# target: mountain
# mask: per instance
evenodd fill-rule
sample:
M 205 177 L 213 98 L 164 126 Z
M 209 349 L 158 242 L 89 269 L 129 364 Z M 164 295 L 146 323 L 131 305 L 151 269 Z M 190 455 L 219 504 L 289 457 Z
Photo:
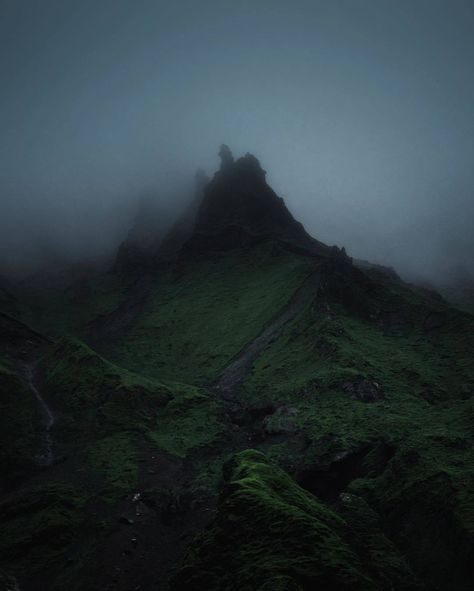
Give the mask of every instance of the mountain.
M 165 589 L 172 591 L 206 589 L 216 591 L 326 589 L 464 591 L 472 586 L 474 547 L 474 316 L 456 308 L 434 292 L 407 284 L 391 269 L 352 259 L 341 248 L 329 247 L 310 237 L 267 183 L 258 160 L 250 154 L 235 160 L 226 146 L 221 147 L 221 167 L 210 181 L 202 182 L 188 211 L 145 252 L 146 264 L 117 267 L 53 290 L 23 285 L 19 301 L 22 323 L 8 316 L 10 334 L 2 350 L 0 369 L 2 437 L 0 511 L 0 584 L 19 585 L 22 591 Z
M 228 147 L 223 145 L 220 152 L 222 159 L 221 168 L 204 190 L 203 198 L 198 211 L 194 229 L 194 234 L 185 247 L 192 251 L 203 247 L 226 249 L 253 243 L 267 239 L 277 240 L 319 254 L 329 253 L 330 249 L 308 235 L 301 224 L 295 220 L 285 205 L 283 199 L 277 196 L 265 181 L 265 173 L 256 157 L 248 153 L 235 161 Z

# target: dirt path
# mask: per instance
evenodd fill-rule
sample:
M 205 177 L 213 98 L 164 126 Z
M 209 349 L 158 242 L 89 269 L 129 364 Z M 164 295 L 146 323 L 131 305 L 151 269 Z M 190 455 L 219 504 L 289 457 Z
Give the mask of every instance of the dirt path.
M 264 329 L 263 332 L 241 350 L 230 364 L 226 367 L 217 380 L 210 387 L 216 391 L 226 400 L 234 399 L 237 390 L 251 369 L 254 362 L 259 355 L 268 345 L 279 337 L 287 323 L 294 319 L 315 296 L 320 282 L 320 271 L 316 268 L 304 281 L 294 294 L 291 299 L 276 315 Z

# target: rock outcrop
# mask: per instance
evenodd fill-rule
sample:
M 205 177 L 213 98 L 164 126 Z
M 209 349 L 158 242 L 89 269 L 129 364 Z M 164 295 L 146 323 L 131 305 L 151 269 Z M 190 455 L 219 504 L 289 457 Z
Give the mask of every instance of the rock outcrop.
M 285 473 L 258 451 L 247 450 L 236 455 L 224 465 L 224 483 L 215 517 L 201 536 L 195 539 L 171 585 L 172 591 L 207 589 L 211 591 L 250 589 L 309 591 L 314 589 L 337 590 L 417 591 L 422 588 L 395 547 L 381 532 L 376 514 L 358 497 L 346 495 L 344 499 L 344 518 L 302 489 Z M 357 537 L 353 533 L 351 527 L 357 527 Z
M 266 173 L 255 156 L 249 153 L 235 161 L 228 146 L 222 146 L 219 154 L 221 158 L 221 167 L 207 186 L 198 212 L 193 235 L 184 247 L 189 252 L 195 250 L 224 250 L 257 242 L 267 239 L 274 239 L 294 247 L 303 249 L 316 254 L 331 254 L 333 250 L 309 236 L 302 225 L 293 218 L 282 198 L 278 196 L 266 182 Z

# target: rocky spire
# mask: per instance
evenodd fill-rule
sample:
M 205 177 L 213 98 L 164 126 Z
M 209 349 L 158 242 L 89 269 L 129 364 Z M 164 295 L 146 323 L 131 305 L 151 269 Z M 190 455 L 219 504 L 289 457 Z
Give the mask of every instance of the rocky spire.
M 307 234 L 301 223 L 295 220 L 287 208 L 282 198 L 277 195 L 266 182 L 266 172 L 256 157 L 249 153 L 235 160 L 228 146 L 222 145 L 219 151 L 221 162 L 220 170 L 207 185 L 196 218 L 193 237 L 186 243 L 187 250 L 224 249 L 231 248 L 244 244 L 250 244 L 256 241 L 271 239 L 313 252 L 330 252 L 329 248 L 315 240 Z
M 219 152 L 219 156 L 221 159 L 221 165 L 220 169 L 224 171 L 230 169 L 234 163 L 234 158 L 230 149 L 226 144 L 221 144 Z

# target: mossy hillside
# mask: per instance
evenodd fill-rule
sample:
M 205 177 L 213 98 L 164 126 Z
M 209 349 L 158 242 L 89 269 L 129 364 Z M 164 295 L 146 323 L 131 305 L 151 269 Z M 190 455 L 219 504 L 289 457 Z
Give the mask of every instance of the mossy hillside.
M 469 318 L 400 284 L 357 283 L 357 294 L 345 283 L 325 285 L 311 306 L 285 328 L 282 335 L 262 352 L 237 395 L 245 410 L 290 407 L 292 431 L 282 432 L 279 412 L 234 431 L 226 406 L 205 390 L 175 382 L 183 377 L 195 384 L 211 380 L 291 297 L 311 267 L 306 258 L 258 248 L 243 252 L 212 256 L 209 260 L 184 264 L 159 278 L 148 304 L 115 354 L 137 372 L 122 369 L 77 341 L 62 340 L 43 358 L 44 394 L 58 415 L 52 434 L 56 447 L 82 451 L 76 466 L 82 466 L 78 480 L 85 481 L 108 507 L 137 488 L 137 440 L 146 436 L 159 449 L 186 459 L 194 474 L 187 493 L 203 486 L 215 491 L 220 479 L 220 466 L 232 449 L 256 445 L 298 479 L 301 471 L 323 467 L 330 471 L 338 454 L 387 444 L 395 455 L 375 470 L 376 459 L 367 458 L 368 470 L 345 488 L 355 500 L 352 509 L 336 504 L 342 519 L 316 499 L 308 496 L 319 507 L 318 520 L 330 530 L 334 545 L 340 546 L 333 569 L 344 574 L 346 570 L 382 589 L 389 578 L 405 577 L 406 566 L 380 528 L 406 553 L 411 565 L 435 589 L 438 578 L 449 589 L 448 565 L 459 564 L 455 590 L 469 588 L 465 570 L 472 561 L 467 550 L 472 547 L 472 445 L 474 421 L 473 405 L 473 324 Z M 294 570 L 315 558 L 298 541 L 307 539 L 293 523 L 292 502 L 266 490 L 268 479 L 257 504 L 253 496 L 241 496 L 219 513 L 218 521 L 205 533 L 199 550 L 192 550 L 184 581 L 203 585 L 205 570 L 216 590 L 221 573 L 215 570 L 220 561 L 247 580 L 259 566 L 247 589 L 305 588 L 306 580 L 294 579 Z M 383 396 L 374 404 L 354 400 L 341 386 L 361 376 L 379 385 Z M 264 541 L 246 520 L 267 510 L 267 517 L 261 521 L 271 533 Z M 225 537 L 243 522 L 249 534 L 231 536 L 233 557 Z M 265 272 L 260 276 L 256 268 L 246 276 L 244 267 L 258 256 Z M 327 556 L 332 556 L 333 542 L 311 541 Z M 284 543 L 291 548 L 290 560 L 274 571 L 269 567 L 284 561 Z M 213 324 L 213 305 L 224 328 Z M 275 291 L 266 299 L 264 283 Z M 227 263 L 235 261 L 235 276 Z M 365 521 L 376 525 L 360 530 Z M 247 442 L 247 428 L 255 436 Z M 297 522 L 307 523 L 299 512 Z M 279 529 L 285 519 L 290 526 Z M 77 506 L 79 519 L 84 508 Z
M 96 513 L 97 499 L 93 491 L 54 477 L 45 482 L 27 485 L 0 503 L 0 517 L 2 524 L 0 535 L 0 568 L 13 575 L 20 581 L 22 589 L 37 589 L 82 591 L 93 587 L 97 562 L 97 555 L 105 541 L 110 525 L 106 518 L 100 519 Z
M 427 331 L 424 320 L 431 311 L 425 308 L 417 323 L 398 335 L 388 335 L 376 321 L 350 316 L 339 304 L 324 308 L 324 315 L 316 304 L 286 329 L 281 338 L 265 350 L 257 361 L 241 392 L 243 404 L 258 406 L 285 404 L 294 407 L 294 432 L 290 440 L 273 442 L 268 436 L 261 446 L 276 460 L 296 472 L 313 464 L 324 464 L 341 452 L 359 449 L 365 445 L 380 441 L 389 444 L 397 453 L 391 461 L 386 475 L 354 483 L 355 491 L 365 496 L 384 516 L 384 525 L 406 552 L 413 564 L 426 580 L 434 584 L 437 578 L 448 581 L 449 565 L 458 562 L 460 574 L 454 588 L 465 589 L 468 581 L 466 571 L 472 562 L 468 549 L 472 547 L 472 523 L 474 516 L 474 467 L 471 450 L 474 437 L 474 362 L 473 323 L 471 318 L 445 307 L 443 324 Z M 384 396 L 379 402 L 369 403 L 352 400 L 341 385 L 361 375 L 379 384 Z M 404 515 L 408 515 L 407 533 L 401 535 L 398 527 Z M 419 305 L 419 295 L 413 294 L 414 302 Z M 464 549 L 453 553 L 450 547 Z M 444 516 L 436 521 L 436 513 Z
M 137 489 L 138 477 L 138 467 L 136 461 L 136 450 L 133 438 L 127 432 L 120 432 L 92 442 L 86 449 L 84 462 L 92 472 L 101 475 L 104 482 L 97 492 L 102 498 L 109 502 L 113 502 Z
M 108 354 L 121 365 L 161 379 L 179 379 L 185 383 L 200 384 L 211 381 L 219 372 L 246 344 L 260 333 L 263 327 L 291 297 L 303 280 L 311 271 L 312 263 L 309 259 L 284 252 L 267 243 L 247 250 L 228 253 L 215 253 L 204 260 L 184 262 L 160 277 L 143 311 L 131 326 L 126 337 Z
M 116 442 L 118 448 L 130 446 L 125 439 L 135 433 L 146 434 L 159 448 L 179 456 L 185 456 L 189 450 L 210 444 L 221 436 L 223 428 L 218 418 L 215 397 L 195 387 L 180 383 L 163 383 L 121 368 L 103 358 L 80 341 L 63 338 L 41 361 L 45 382 L 44 386 L 59 414 L 58 424 L 55 428 L 57 438 L 75 444 L 77 439 L 85 438 L 95 446 L 90 455 L 96 459 L 92 464 L 105 466 L 117 454 L 112 450 Z M 125 449 L 124 458 L 130 455 Z M 102 442 L 96 442 L 106 436 Z
M 307 308 L 302 315 L 286 327 L 281 337 L 261 353 L 243 386 L 241 399 L 261 397 L 263 403 L 272 395 L 273 401 L 281 399 L 304 400 L 305 394 L 318 391 L 341 390 L 340 385 L 359 374 L 380 384 L 387 399 L 394 395 L 413 395 L 432 403 L 452 398 L 459 399 L 469 396 L 474 387 L 474 362 L 472 356 L 474 349 L 474 319 L 447 309 L 445 324 L 435 330 L 428 332 L 418 325 L 404 333 L 394 336 L 387 335 L 377 323 L 349 315 L 339 304 L 322 309 L 317 304 Z
M 45 485 L 39 485 L 25 490 L 0 504 L 0 513 L 2 524 L 0 535 L 0 550 L 1 564 L 11 573 L 22 578 L 33 576 L 38 572 L 63 566 L 68 554 L 86 533 L 84 529 L 84 516 L 82 512 L 86 498 L 79 490 L 60 482 L 51 482 Z
M 156 427 L 148 431 L 148 436 L 160 449 L 180 457 L 186 457 L 192 452 L 199 454 L 199 448 L 218 443 L 224 438 L 225 428 L 219 417 L 218 406 L 213 395 L 193 387 L 181 388 L 177 387 L 174 392 L 174 398 L 158 414 Z
M 288 475 L 267 460 L 263 454 L 253 450 L 248 450 L 237 455 L 224 466 L 224 485 L 216 518 L 210 526 L 193 544 L 171 586 L 173 590 L 187 589 L 232 590 L 282 589 L 307 590 L 320 586 L 326 589 L 392 589 L 394 580 L 398 582 L 398 589 L 418 589 L 415 580 L 393 546 L 385 545 L 386 555 L 380 559 L 372 555 L 370 576 L 363 556 L 358 555 L 359 543 L 351 547 L 347 522 L 297 485 Z M 388 582 L 382 572 L 390 560 L 395 578 Z
M 62 339 L 42 358 L 40 366 L 44 376 L 44 387 L 54 406 L 61 413 L 57 429 L 62 431 L 61 436 L 74 438 L 82 436 L 89 438 L 98 432 L 102 435 L 121 429 L 139 429 L 144 430 L 155 421 L 158 409 L 166 404 L 172 397 L 172 389 L 167 385 L 121 368 L 103 358 L 81 342 L 73 339 Z
M 66 482 L 55 482 L 24 489 L 0 508 L 0 517 L 6 526 L 0 550 L 9 547 L 0 564 L 22 581 L 36 580 L 37 576 L 48 581 L 48 589 L 68 588 L 81 590 L 93 582 L 93 572 L 97 566 L 93 555 L 107 538 L 107 532 L 117 524 L 117 506 L 138 490 L 140 477 L 138 459 L 150 427 L 150 438 L 160 437 L 160 425 L 163 426 L 163 440 L 168 439 L 176 452 L 183 454 L 210 441 L 209 429 L 202 429 L 202 421 L 208 421 L 215 410 L 215 402 L 195 388 L 180 384 L 166 386 L 113 366 L 78 341 L 63 340 L 42 361 L 46 390 L 51 397 L 58 423 L 53 432 L 55 455 L 67 452 L 61 463 L 50 468 L 53 474 L 60 473 Z M 123 396 L 136 396 L 140 399 L 130 404 L 119 394 L 112 411 L 101 411 L 102 391 L 105 387 L 112 396 L 117 388 L 125 390 Z M 162 387 L 166 394 L 172 390 L 176 401 L 168 414 L 160 414 L 162 401 L 157 409 L 154 400 L 162 394 Z M 70 400 L 64 404 L 49 390 L 52 383 Z M 181 438 L 177 441 L 180 425 L 187 426 Z M 18 539 L 10 534 L 18 527 Z M 56 383 L 55 371 L 62 378 Z M 93 413 L 96 403 L 99 418 Z M 216 419 L 216 434 L 221 429 Z M 49 358 L 50 354 L 54 360 L 51 367 Z M 117 371 L 121 381 L 117 384 Z M 58 543 L 54 540 L 57 531 Z M 63 365 L 56 367 L 55 362 Z
M 14 364 L 6 358 L 0 358 L 0 468 L 5 479 L 14 473 L 19 473 L 33 465 L 40 439 L 41 417 L 39 410 L 31 393 L 15 370 Z

